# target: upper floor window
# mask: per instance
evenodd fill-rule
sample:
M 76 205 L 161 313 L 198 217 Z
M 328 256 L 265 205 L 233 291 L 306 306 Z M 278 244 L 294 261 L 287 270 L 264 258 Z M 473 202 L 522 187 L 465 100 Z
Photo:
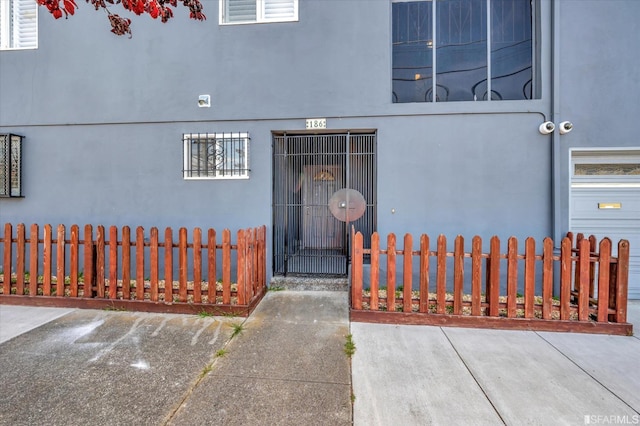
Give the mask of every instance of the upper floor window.
M 254 23 L 298 21 L 298 0 L 220 0 L 220 23 L 225 24 Z
M 249 135 L 245 132 L 239 133 L 199 133 L 183 135 L 184 161 L 183 178 L 188 179 L 244 179 L 249 178 Z
M 393 102 L 432 102 L 455 101 L 516 100 L 538 98 L 534 71 L 534 0 L 428 0 L 416 1 L 392 0 L 393 26 L 392 30 L 393 80 Z
M 0 50 L 17 49 L 33 49 L 37 48 L 37 33 L 38 29 L 37 12 L 37 4 L 35 0 L 0 0 Z

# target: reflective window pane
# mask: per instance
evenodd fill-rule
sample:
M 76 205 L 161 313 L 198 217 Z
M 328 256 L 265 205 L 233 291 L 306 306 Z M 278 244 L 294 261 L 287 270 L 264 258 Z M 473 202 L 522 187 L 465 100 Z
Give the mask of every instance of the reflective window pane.
M 491 87 L 493 98 L 508 100 L 533 99 L 532 70 L 532 17 L 530 0 L 491 0 Z

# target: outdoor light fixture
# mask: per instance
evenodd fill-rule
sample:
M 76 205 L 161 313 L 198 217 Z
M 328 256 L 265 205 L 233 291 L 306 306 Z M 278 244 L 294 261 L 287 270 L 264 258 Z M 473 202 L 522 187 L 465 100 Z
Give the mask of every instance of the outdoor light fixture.
M 198 106 L 202 108 L 203 107 L 207 107 L 207 108 L 211 106 L 211 102 L 210 95 L 206 94 L 204 95 L 199 95 L 198 102 Z
M 573 129 L 573 125 L 571 122 L 567 121 L 562 121 L 559 126 L 559 130 L 560 134 L 564 134 L 568 133 Z
M 547 135 L 551 133 L 555 130 L 555 125 L 552 121 L 547 121 L 542 123 L 539 127 L 539 132 L 544 135 Z

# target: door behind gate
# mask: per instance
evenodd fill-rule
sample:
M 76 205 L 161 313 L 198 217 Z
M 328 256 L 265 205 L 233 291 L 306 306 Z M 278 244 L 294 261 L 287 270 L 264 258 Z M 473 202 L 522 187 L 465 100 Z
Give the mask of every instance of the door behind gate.
M 349 234 L 352 225 L 368 238 L 375 229 L 376 182 L 375 161 L 376 133 L 347 133 L 334 134 L 273 134 L 273 269 L 274 275 L 342 276 L 348 273 Z M 364 214 L 355 221 L 345 223 L 331 213 L 329 206 L 330 199 L 337 191 L 347 188 L 360 192 L 365 199 L 366 205 Z

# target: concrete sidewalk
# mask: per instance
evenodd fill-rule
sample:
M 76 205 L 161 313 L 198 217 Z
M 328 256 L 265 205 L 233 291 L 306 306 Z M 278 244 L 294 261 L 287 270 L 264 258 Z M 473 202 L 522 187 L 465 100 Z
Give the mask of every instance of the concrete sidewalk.
M 229 352 L 216 361 L 211 371 L 193 390 L 189 397 L 172 418 L 170 425 L 199 425 L 203 424 L 232 425 L 351 425 L 352 419 L 350 360 L 343 350 L 349 330 L 347 293 L 328 291 L 270 291 L 244 325 L 244 331 L 225 348 Z
M 357 350 L 352 362 L 355 425 L 438 425 L 461 424 L 493 425 L 500 424 L 515 425 L 528 424 L 545 425 L 558 424 L 581 425 L 587 423 L 614 424 L 640 424 L 640 339 L 633 337 L 544 332 L 488 330 L 351 323 L 351 329 Z M 630 318 L 637 331 L 640 326 L 640 302 L 630 302 Z
M 0 345 L 0 425 L 273 425 L 298 425 L 305 424 L 348 425 L 352 423 L 350 360 L 343 350 L 349 330 L 347 292 L 282 292 L 268 293 L 249 319 L 91 310 L 64 310 L 0 305 L 0 327 L 3 336 L 13 336 Z
M 42 424 L 91 425 L 349 425 L 355 425 L 543 424 L 640 424 L 640 339 L 636 337 L 349 323 L 346 292 L 306 292 L 284 291 L 268 293 L 249 319 L 31 307 L 0 306 L 0 384 L 0 425 L 38 425 Z M 640 301 L 629 304 L 629 318 L 638 332 L 640 325 Z M 357 350 L 351 361 L 344 353 L 345 336 L 351 332 Z

